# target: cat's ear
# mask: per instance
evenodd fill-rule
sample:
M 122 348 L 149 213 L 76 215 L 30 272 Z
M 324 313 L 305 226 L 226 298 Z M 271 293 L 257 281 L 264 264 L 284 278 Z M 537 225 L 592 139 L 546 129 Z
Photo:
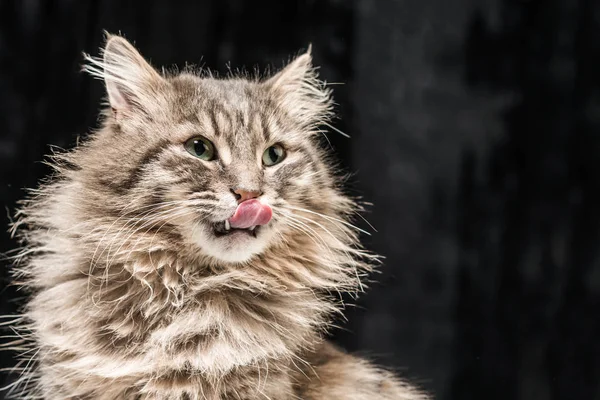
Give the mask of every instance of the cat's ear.
M 309 46 L 307 51 L 293 60 L 279 72 L 269 79 L 267 83 L 275 90 L 291 90 L 302 87 L 303 84 L 306 79 L 312 79 L 314 74 L 314 69 L 312 65 L 312 46 Z
M 310 45 L 307 51 L 294 59 L 280 71 L 266 81 L 265 85 L 275 94 L 283 108 L 300 123 L 308 128 L 313 126 L 318 121 L 325 121 L 330 118 L 332 107 L 331 91 L 319 78 L 316 70 L 312 64 L 312 49 Z
M 85 55 L 88 63 L 84 69 L 94 76 L 104 80 L 110 106 L 116 113 L 128 112 L 135 108 L 142 109 L 154 101 L 153 96 L 157 87 L 165 83 L 164 79 L 142 56 L 127 40 L 122 37 L 106 33 L 106 45 L 102 50 L 102 60 Z

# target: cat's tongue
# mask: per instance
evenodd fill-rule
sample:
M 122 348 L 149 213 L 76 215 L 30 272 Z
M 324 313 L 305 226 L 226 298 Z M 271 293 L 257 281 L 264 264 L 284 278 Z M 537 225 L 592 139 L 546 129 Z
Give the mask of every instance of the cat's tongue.
M 272 219 L 272 210 L 268 205 L 262 204 L 258 199 L 250 199 L 239 204 L 234 215 L 229 220 L 231 228 L 246 229 L 254 226 L 267 224 Z

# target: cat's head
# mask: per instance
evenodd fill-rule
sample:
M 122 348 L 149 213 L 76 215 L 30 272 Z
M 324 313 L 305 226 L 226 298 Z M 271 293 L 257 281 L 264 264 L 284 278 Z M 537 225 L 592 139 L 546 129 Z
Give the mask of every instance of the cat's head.
M 145 230 L 171 232 L 201 253 L 222 262 L 245 262 L 277 243 L 293 240 L 294 235 L 303 235 L 318 243 L 325 236 L 338 236 L 345 226 L 334 222 L 341 213 L 348 211 L 352 203 L 338 192 L 319 139 L 322 128 L 330 118 L 332 105 L 330 92 L 317 77 L 311 62 L 310 50 L 296 58 L 283 69 L 271 77 L 250 79 L 241 77 L 218 79 L 193 73 L 163 74 L 157 72 L 123 37 L 109 36 L 101 59 L 88 57 L 88 71 L 105 81 L 108 101 L 104 126 L 84 148 L 87 177 L 106 198 L 96 200 L 121 209 L 121 221 L 138 218 L 132 234 L 142 234 Z

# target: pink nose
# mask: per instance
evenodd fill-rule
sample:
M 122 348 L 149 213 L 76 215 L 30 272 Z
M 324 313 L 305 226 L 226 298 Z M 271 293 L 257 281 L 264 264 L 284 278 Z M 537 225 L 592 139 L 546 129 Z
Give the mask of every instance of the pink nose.
M 260 196 L 261 194 L 260 192 L 243 190 L 244 189 L 231 189 L 231 191 L 234 195 L 239 204 L 247 200 L 255 198 Z

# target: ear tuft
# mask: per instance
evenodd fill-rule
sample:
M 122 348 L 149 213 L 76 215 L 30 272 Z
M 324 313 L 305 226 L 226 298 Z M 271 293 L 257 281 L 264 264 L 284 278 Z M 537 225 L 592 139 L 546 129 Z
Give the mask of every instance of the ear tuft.
M 324 123 L 332 117 L 332 107 L 331 90 L 327 89 L 325 83 L 319 80 L 316 70 L 312 64 L 312 45 L 309 45 L 307 51 L 294 59 L 279 72 L 265 82 L 271 91 L 275 93 L 282 107 L 303 126 L 307 129 L 314 130 L 319 124 Z
M 94 58 L 85 54 L 85 58 L 88 63 L 84 69 L 92 75 L 105 81 L 110 106 L 116 111 L 128 111 L 135 107 L 143 107 L 145 103 L 151 96 L 150 89 L 163 79 L 130 43 L 122 37 L 105 32 L 106 43 L 102 51 L 103 59 Z
M 308 50 L 293 60 L 278 73 L 269 80 L 270 83 L 274 88 L 279 87 L 288 87 L 296 85 L 301 85 L 306 78 L 311 78 L 316 75 L 312 66 L 312 46 L 309 45 Z

